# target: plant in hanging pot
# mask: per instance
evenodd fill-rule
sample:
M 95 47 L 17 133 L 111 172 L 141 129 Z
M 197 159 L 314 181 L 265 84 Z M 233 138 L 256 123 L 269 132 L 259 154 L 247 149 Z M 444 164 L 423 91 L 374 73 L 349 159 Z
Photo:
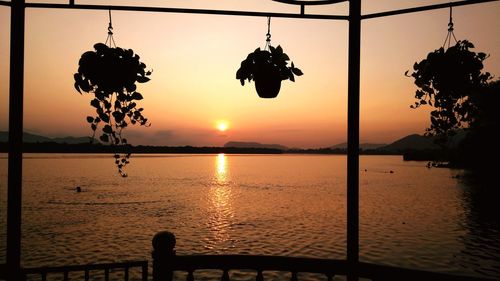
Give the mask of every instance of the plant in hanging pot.
M 130 153 L 127 153 L 128 144 L 126 139 L 122 136 L 122 130 L 127 127 L 129 123 L 144 126 L 149 126 L 148 119 L 142 115 L 143 108 L 138 108 L 136 102 L 144 98 L 137 90 L 136 83 L 149 82 L 151 71 L 145 71 L 146 65 L 139 61 L 140 57 L 130 49 L 114 48 L 102 43 L 98 43 L 94 45 L 95 51 L 87 51 L 80 57 L 78 72 L 74 74 L 74 87 L 80 94 L 84 92 L 93 94 L 95 96 L 89 104 L 96 110 L 96 115 L 86 117 L 95 136 L 98 125 L 103 124 L 102 131 L 99 137 L 101 142 L 114 146 L 123 146 L 116 150 L 123 153 L 115 153 L 115 160 L 119 173 L 125 177 L 124 167 L 129 163 Z
M 484 89 L 488 84 L 492 77 L 489 72 L 482 72 L 483 66 L 483 61 L 487 58 L 486 54 L 481 52 L 477 53 L 471 50 L 475 46 L 468 41 L 464 40 L 445 50 L 443 47 L 428 54 L 426 58 L 414 64 L 412 73 L 406 75 L 414 78 L 414 82 L 417 87 L 415 94 L 416 102 L 410 108 L 417 108 L 423 105 L 428 105 L 435 108 L 430 114 L 431 125 L 426 134 L 440 136 L 446 138 L 446 134 L 452 134 L 458 129 L 470 127 L 478 115 L 478 101 L 481 97 Z
M 243 86 L 246 80 L 250 81 L 254 80 L 256 89 L 260 98 L 275 98 L 279 93 L 281 85 L 281 81 L 289 79 L 293 82 L 295 81 L 295 75 L 299 76 L 303 75 L 302 71 L 295 66 L 293 62 L 288 66 L 289 57 L 283 50 L 281 46 L 275 47 L 269 45 L 269 51 L 258 48 L 253 52 L 248 55 L 246 59 L 241 62 L 241 65 L 236 74 L 236 79 L 239 79 Z

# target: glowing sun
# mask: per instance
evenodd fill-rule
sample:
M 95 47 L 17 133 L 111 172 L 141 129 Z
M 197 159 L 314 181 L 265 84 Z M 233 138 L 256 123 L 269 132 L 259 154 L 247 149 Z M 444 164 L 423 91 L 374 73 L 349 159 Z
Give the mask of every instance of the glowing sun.
M 222 132 L 226 131 L 229 127 L 228 122 L 224 121 L 219 121 L 216 126 L 218 130 Z

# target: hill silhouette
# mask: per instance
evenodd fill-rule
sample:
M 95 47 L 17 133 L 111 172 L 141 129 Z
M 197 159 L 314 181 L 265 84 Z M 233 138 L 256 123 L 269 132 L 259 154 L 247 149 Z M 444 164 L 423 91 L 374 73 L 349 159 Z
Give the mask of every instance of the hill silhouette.
M 90 143 L 91 139 L 90 137 L 74 137 L 70 136 L 66 137 L 60 137 L 52 138 L 25 132 L 23 134 L 23 142 L 28 143 L 49 143 L 53 142 L 58 143 L 75 144 Z M 0 142 L 8 142 L 8 131 L 0 131 Z M 96 139 L 94 142 L 98 142 Z
M 360 143 L 360 148 L 364 150 L 375 149 L 377 149 L 381 147 L 387 146 L 387 144 L 385 143 L 380 144 L 374 143 Z M 343 142 L 330 147 L 332 149 L 347 149 L 347 142 Z
M 395 141 L 388 145 L 378 148 L 378 150 L 396 152 L 403 152 L 409 150 L 430 150 L 439 149 L 439 146 L 434 143 L 433 138 L 416 134 L 412 134 Z
M 229 141 L 223 146 L 227 148 L 229 147 L 238 148 L 262 148 L 271 149 L 288 150 L 288 147 L 278 144 L 264 144 L 256 142 L 247 142 L 233 141 Z
M 310 149 L 290 148 L 280 144 L 267 144 L 256 142 L 228 141 L 223 147 L 203 147 L 181 146 L 176 147 L 164 146 L 126 146 L 136 153 L 284 153 L 332 154 L 345 154 L 347 151 L 347 143 L 341 143 L 331 147 Z M 71 151 L 76 152 L 108 152 L 114 149 L 102 144 L 97 140 L 92 144 L 90 143 L 91 137 L 63 137 L 53 138 L 24 132 L 23 136 L 25 148 L 32 152 L 67 152 Z M 411 158 L 428 158 L 440 150 L 440 147 L 433 142 L 433 138 L 415 134 L 411 134 L 386 145 L 384 144 L 365 143 L 359 144 L 363 154 L 404 154 L 411 152 Z M 2 150 L 6 152 L 6 143 L 8 140 L 8 132 L 0 131 L 0 143 L 3 143 Z M 459 141 L 463 139 L 463 134 L 458 133 L 456 138 L 452 139 L 450 147 L 456 146 Z

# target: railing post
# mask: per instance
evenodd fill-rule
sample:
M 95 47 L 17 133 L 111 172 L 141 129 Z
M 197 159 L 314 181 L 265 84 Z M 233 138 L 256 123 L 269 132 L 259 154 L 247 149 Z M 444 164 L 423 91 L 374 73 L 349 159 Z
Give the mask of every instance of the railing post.
M 21 226 L 22 186 L 22 153 L 23 131 L 23 118 L 24 52 L 25 20 L 25 0 L 11 0 L 10 52 L 10 74 L 9 97 L 9 129 L 8 152 L 8 169 L 7 234 L 7 247 L 6 264 L 8 273 L 7 280 L 12 281 L 18 281 L 23 279 L 21 269 Z
M 361 0 L 350 0 L 349 5 L 349 39 L 348 62 L 348 138 L 347 175 L 347 256 L 348 270 L 347 281 L 358 281 L 359 247 L 359 138 L 360 92 L 360 49 L 361 27 Z
M 152 240 L 153 252 L 152 250 L 153 268 L 153 281 L 173 281 L 173 276 L 172 259 L 176 254 L 174 249 L 176 244 L 176 239 L 174 234 L 170 232 L 166 231 L 156 233 Z

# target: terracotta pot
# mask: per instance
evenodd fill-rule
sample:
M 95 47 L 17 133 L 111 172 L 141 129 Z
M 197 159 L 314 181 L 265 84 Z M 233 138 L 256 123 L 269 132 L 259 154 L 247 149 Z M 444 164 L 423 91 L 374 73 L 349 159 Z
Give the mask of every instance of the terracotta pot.
M 255 75 L 255 87 L 259 97 L 264 98 L 275 98 L 278 94 L 280 90 L 281 84 L 281 78 L 279 70 L 275 65 L 265 64 L 260 67 L 258 72 Z

